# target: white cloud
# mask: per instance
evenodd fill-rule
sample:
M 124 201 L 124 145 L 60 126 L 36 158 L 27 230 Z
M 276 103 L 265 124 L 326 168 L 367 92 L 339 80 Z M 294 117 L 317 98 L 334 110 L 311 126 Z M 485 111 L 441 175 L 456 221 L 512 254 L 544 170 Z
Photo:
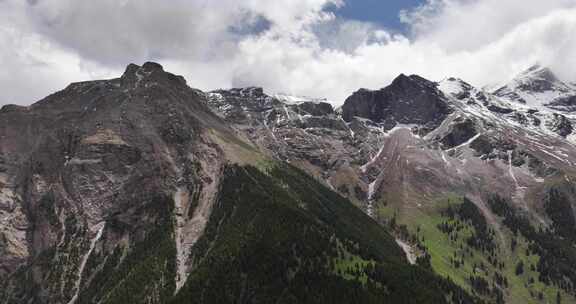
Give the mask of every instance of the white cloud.
M 574 60 L 569 54 L 576 51 L 574 40 L 576 36 L 576 10 L 560 5 L 558 9 L 542 10 L 542 15 L 529 15 L 523 19 L 516 18 L 516 24 L 510 27 L 495 22 L 495 29 L 485 29 L 493 35 L 480 44 L 474 45 L 478 36 L 474 34 L 474 22 L 481 18 L 476 9 L 470 10 L 465 5 L 458 6 L 460 15 L 468 15 L 455 21 L 448 22 L 443 19 L 451 20 L 455 6 L 446 6 L 450 11 L 446 12 L 434 2 L 426 9 L 418 9 L 419 18 L 413 26 L 420 29 L 426 21 L 429 28 L 425 31 L 418 30 L 412 40 L 402 36 L 391 36 L 381 35 L 380 41 L 362 43 L 351 53 L 322 48 L 313 42 L 297 43 L 289 39 L 266 35 L 243 41 L 241 45 L 242 57 L 235 78 L 237 84 L 250 84 L 261 83 L 271 90 L 284 90 L 305 94 L 327 96 L 339 104 L 353 91 L 361 87 L 378 88 L 384 86 L 400 73 L 414 73 L 436 80 L 449 76 L 458 76 L 480 86 L 504 81 L 536 62 L 548 64 L 570 79 L 576 78 L 568 72 L 574 71 Z M 513 5 L 496 6 L 493 1 L 488 0 L 494 12 L 508 7 L 507 15 L 514 15 Z M 464 32 L 470 29 L 470 35 L 454 34 L 454 27 Z M 423 21 L 422 11 L 428 13 L 436 12 Z M 457 40 L 450 40 L 457 36 L 462 36 Z M 480 11 L 487 11 L 487 6 Z
M 533 63 L 540 62 L 552 66 L 565 78 L 576 79 L 576 60 L 573 55 L 576 50 L 576 3 L 572 0 L 526 1 L 514 0 L 431 0 L 420 8 L 401 14 L 412 30 L 410 37 L 394 34 L 375 25 L 352 20 L 339 20 L 322 10 L 328 3 L 343 5 L 341 0 L 172 0 L 168 6 L 165 0 L 100 0 L 35 0 L 36 4 L 29 5 L 19 0 L 0 0 L 0 42 L 4 47 L 0 51 L 0 90 L 0 103 L 12 102 L 24 104 L 65 86 L 66 82 L 105 77 L 120 73 L 127 63 L 158 59 L 167 69 L 185 76 L 191 86 L 206 89 L 252 85 L 262 86 L 271 91 L 326 97 L 338 104 L 359 87 L 378 88 L 386 85 L 400 73 L 415 73 L 436 80 L 449 76 L 461 77 L 477 85 L 484 85 L 504 81 Z
M 52 92 L 65 86 L 70 82 L 105 77 L 110 77 L 112 71 L 90 63 L 71 52 L 66 51 L 57 46 L 49 39 L 35 32 L 31 27 L 26 14 L 26 2 L 0 0 L 0 60 L 0 105 L 9 103 L 30 104 Z
M 479 1 L 461 0 L 429 0 L 427 4 L 411 11 L 401 13 L 401 17 L 412 29 L 420 40 L 432 41 L 453 52 L 465 50 L 471 51 L 484 46 L 499 39 L 517 27 L 532 20 L 549 14 L 561 9 L 573 8 L 576 4 L 575 0 L 548 0 L 544 1 L 534 0 L 530 1 L 524 0 L 483 0 Z

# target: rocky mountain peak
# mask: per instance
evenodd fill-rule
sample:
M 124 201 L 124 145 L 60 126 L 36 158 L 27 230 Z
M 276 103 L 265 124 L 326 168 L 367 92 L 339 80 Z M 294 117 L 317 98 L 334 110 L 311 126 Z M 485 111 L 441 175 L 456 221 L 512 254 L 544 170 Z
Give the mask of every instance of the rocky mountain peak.
M 435 83 L 417 75 L 412 75 L 408 76 L 404 74 L 401 74 L 393 80 L 391 86 L 400 89 L 407 90 L 411 90 L 417 88 L 432 88 L 432 89 L 436 87 L 436 83 Z
M 262 88 L 256 87 L 247 87 L 245 88 L 236 88 L 225 90 L 218 90 L 207 93 L 207 99 L 208 105 L 214 109 L 217 113 L 227 121 L 239 124 L 255 126 L 263 123 L 273 128 L 277 125 L 305 126 L 309 128 L 330 125 L 336 125 L 341 129 L 345 128 L 342 121 L 336 117 L 333 106 L 329 103 L 318 99 L 280 94 L 267 95 Z
M 523 72 L 519 74 L 518 78 L 528 78 L 545 80 L 551 82 L 555 82 L 559 81 L 555 74 L 554 73 L 549 67 L 543 66 L 539 64 L 535 64 Z
M 567 85 L 558 79 L 558 78 L 550 68 L 539 65 L 534 65 L 527 70 L 523 72 L 516 77 L 513 81 L 517 88 L 524 91 L 541 92 L 555 90 L 560 90 L 564 91 L 569 89 Z
M 153 62 L 147 62 L 140 66 L 133 64 L 129 64 L 121 78 L 122 84 L 132 88 L 136 88 L 143 84 L 161 83 L 171 85 L 186 85 L 186 81 L 184 77 L 167 72 L 165 72 L 161 64 Z
M 163 66 L 157 63 L 153 62 L 147 62 L 140 66 L 132 63 L 127 66 L 123 75 L 123 77 L 125 77 L 136 74 L 140 71 L 143 71 L 149 73 L 156 71 L 159 72 L 164 72 Z
M 125 72 L 118 78 L 103 80 L 94 80 L 72 83 L 62 90 L 54 93 L 28 107 L 9 107 L 3 111 L 19 111 L 35 109 L 42 109 L 49 112 L 84 112 L 115 108 L 129 101 L 133 102 L 143 102 L 154 99 L 152 95 L 169 94 L 178 92 L 183 94 L 182 98 L 186 99 L 185 95 L 198 95 L 197 91 L 188 87 L 184 77 L 166 72 L 160 64 L 152 62 L 147 62 L 142 65 L 130 64 L 126 67 Z
M 425 129 L 436 128 L 451 111 L 445 96 L 438 88 L 437 83 L 432 82 L 416 75 L 407 76 L 401 73 L 388 87 L 375 91 L 364 89 L 359 90 L 347 99 L 342 107 L 342 115 L 344 120 L 349 122 L 355 117 L 359 117 L 369 119 L 375 122 L 384 124 L 386 129 L 390 129 L 399 124 L 414 124 L 422 126 L 426 126 Z
M 451 95 L 460 100 L 470 98 L 471 94 L 474 89 L 474 87 L 468 83 L 458 78 L 451 77 L 444 80 L 439 83 L 439 88 L 446 94 Z
M 248 119 L 248 113 L 253 112 L 262 112 L 272 108 L 276 104 L 280 103 L 264 93 L 263 89 L 258 87 L 247 87 L 243 88 L 221 89 L 209 92 L 207 95 L 207 100 L 209 105 L 214 108 L 218 108 L 224 116 L 230 115 L 235 117 L 239 120 L 243 120 Z
M 522 104 L 536 108 L 544 106 L 556 102 L 560 99 L 564 99 L 568 97 L 576 95 L 576 90 L 558 78 L 550 68 L 538 64 L 533 66 L 521 73 L 505 85 L 494 91 L 493 94 L 506 100 Z
M 146 62 L 142 65 L 142 69 L 146 70 L 147 71 L 164 71 L 163 66 L 158 63 L 154 62 Z

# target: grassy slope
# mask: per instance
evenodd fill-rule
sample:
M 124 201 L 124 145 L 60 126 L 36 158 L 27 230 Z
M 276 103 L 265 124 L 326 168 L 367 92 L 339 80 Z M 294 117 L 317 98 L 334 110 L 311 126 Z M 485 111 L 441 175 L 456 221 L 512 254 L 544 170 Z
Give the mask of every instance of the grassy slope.
M 389 222 L 393 217 L 398 226 L 404 225 L 412 236 L 416 236 L 425 247 L 431 256 L 431 264 L 435 272 L 451 279 L 470 293 L 475 293 L 471 287 L 469 278 L 471 275 L 484 277 L 488 282 L 494 282 L 494 273 L 499 272 L 507 279 L 508 285 L 504 293 L 506 303 L 555 303 L 557 291 L 561 292 L 563 303 L 571 303 L 576 301 L 573 297 L 553 285 L 546 285 L 538 280 L 538 272 L 531 269 L 531 265 L 537 265 L 540 256 L 533 254 L 527 255 L 528 241 L 520 235 L 515 235 L 508 228 L 503 229 L 504 244 L 499 243 L 499 238 L 495 239 L 498 244 L 497 255 L 499 262 L 504 263 L 504 267 L 500 269 L 489 262 L 489 254 L 468 246 L 465 240 L 476 231 L 470 223 L 464 224 L 464 229 L 459 232 L 457 240 L 450 240 L 449 235 L 439 230 L 438 225 L 444 222 L 452 222 L 441 212 L 449 206 L 457 206 L 462 203 L 462 197 L 449 195 L 433 203 L 420 208 L 408 208 L 394 201 L 385 205 L 380 205 L 378 209 L 380 218 Z M 460 256 L 465 255 L 464 264 L 457 267 L 451 262 L 451 257 Z M 514 273 L 519 260 L 524 261 L 524 273 L 518 276 Z M 474 271 L 474 266 L 485 265 L 485 271 Z M 513 251 L 511 247 L 512 239 L 516 239 L 517 245 Z M 543 293 L 544 301 L 538 298 L 539 293 Z M 488 301 L 497 301 L 492 296 Z
M 464 302 L 471 300 L 450 282 L 439 278 L 423 268 L 408 265 L 401 251 L 386 231 L 347 201 L 297 169 L 282 164 L 269 169 L 266 175 L 252 167 L 230 167 L 226 171 L 219 202 L 214 209 L 206 232 L 194 248 L 193 255 L 195 266 L 185 286 L 170 303 L 223 303 L 242 302 L 265 303 L 444 303 L 447 292 L 459 295 Z

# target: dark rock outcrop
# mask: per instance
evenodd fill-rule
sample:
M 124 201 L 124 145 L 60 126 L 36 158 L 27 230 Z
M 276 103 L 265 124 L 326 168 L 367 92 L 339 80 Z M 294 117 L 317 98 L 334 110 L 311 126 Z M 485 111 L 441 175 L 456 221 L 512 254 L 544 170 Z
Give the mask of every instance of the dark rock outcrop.
M 571 134 L 574 130 L 574 128 L 572 124 L 569 119 L 565 116 L 560 114 L 553 114 L 553 119 L 548 123 L 547 127 L 554 132 L 563 137 L 565 137 Z
M 437 88 L 437 84 L 415 75 L 411 76 L 400 75 L 393 81 L 391 85 L 383 89 L 376 91 L 372 91 L 363 89 L 356 92 L 346 100 L 342 108 L 342 115 L 344 120 L 348 122 L 352 120 L 355 116 L 369 119 L 379 123 L 384 123 L 388 130 L 398 124 L 416 124 L 421 125 L 430 130 L 438 126 L 452 111 L 448 104 L 445 96 Z
M 487 136 L 481 135 L 472 142 L 471 141 L 470 148 L 472 149 L 476 152 L 476 156 L 481 157 L 485 159 L 492 157 L 494 157 L 489 155 L 493 152 L 494 148 L 495 150 L 495 146 L 492 142 Z
M 138 86 L 143 80 L 147 80 L 153 82 L 165 82 L 163 83 L 170 82 L 177 83 L 181 85 L 186 85 L 186 81 L 184 77 L 179 75 L 175 75 L 171 73 L 165 72 L 163 68 L 160 64 L 153 62 L 145 62 L 141 67 L 137 65 L 133 64 L 128 65 L 121 79 L 125 85 Z
M 491 111 L 496 113 L 503 114 L 509 114 L 513 112 L 514 112 L 514 110 L 507 108 L 501 107 L 494 105 L 490 105 L 486 108 Z
M 324 102 L 302 102 L 296 106 L 298 110 L 298 112 L 302 114 L 303 115 L 322 116 L 334 114 L 334 110 L 331 104 Z
M 556 99 L 550 103 L 546 105 L 550 108 L 560 111 L 565 112 L 576 112 L 576 94 L 575 96 L 571 96 L 561 97 Z
M 444 149 L 449 149 L 460 145 L 466 142 L 474 137 L 477 133 L 474 122 L 470 119 L 463 120 L 465 121 L 455 123 L 451 128 L 450 132 L 444 137 L 440 141 Z

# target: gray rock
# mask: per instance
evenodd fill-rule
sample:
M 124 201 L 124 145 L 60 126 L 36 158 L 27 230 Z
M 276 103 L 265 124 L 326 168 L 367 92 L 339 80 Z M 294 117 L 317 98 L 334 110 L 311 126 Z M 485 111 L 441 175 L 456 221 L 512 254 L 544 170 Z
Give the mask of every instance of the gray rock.
M 427 129 L 431 130 L 438 126 L 452 111 L 448 104 L 445 96 L 437 88 L 437 84 L 414 75 L 410 76 L 401 75 L 393 81 L 391 85 L 383 89 L 376 91 L 372 91 L 363 89 L 356 92 L 346 100 L 342 108 L 342 116 L 345 121 L 350 122 L 355 116 L 369 119 L 375 122 L 384 124 L 388 130 L 398 124 L 412 124 L 425 125 Z

